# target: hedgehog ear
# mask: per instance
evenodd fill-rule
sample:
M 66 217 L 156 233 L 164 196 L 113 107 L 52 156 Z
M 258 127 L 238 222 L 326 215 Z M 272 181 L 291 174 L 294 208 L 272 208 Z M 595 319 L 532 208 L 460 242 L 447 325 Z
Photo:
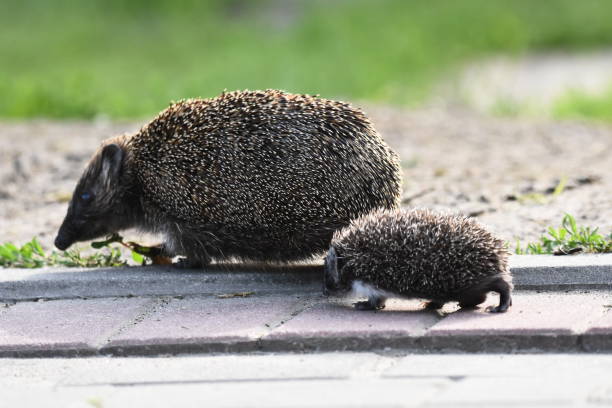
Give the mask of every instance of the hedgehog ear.
M 118 177 L 121 167 L 123 159 L 124 153 L 122 149 L 116 144 L 110 144 L 103 147 L 101 155 L 101 161 L 102 163 L 100 176 L 107 181 L 115 179 Z
M 334 247 L 331 246 L 325 259 L 324 284 L 324 291 L 327 293 L 338 289 L 340 281 L 338 269 L 338 261 L 336 251 Z

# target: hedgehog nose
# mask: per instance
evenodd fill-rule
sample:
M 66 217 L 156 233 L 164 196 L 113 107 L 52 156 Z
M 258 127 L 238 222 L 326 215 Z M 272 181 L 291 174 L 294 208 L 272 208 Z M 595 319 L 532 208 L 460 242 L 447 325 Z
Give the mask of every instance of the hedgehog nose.
M 68 248 L 71 244 L 70 240 L 69 240 L 64 237 L 60 235 L 58 235 L 55 240 L 54 243 L 57 248 L 62 251 Z

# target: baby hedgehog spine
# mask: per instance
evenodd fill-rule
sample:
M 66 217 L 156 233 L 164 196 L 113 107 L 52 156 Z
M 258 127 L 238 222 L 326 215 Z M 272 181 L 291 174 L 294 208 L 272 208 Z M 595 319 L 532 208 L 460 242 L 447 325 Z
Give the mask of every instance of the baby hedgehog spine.
M 327 250 L 334 231 L 347 225 L 353 219 L 378 207 L 393 208 L 398 204 L 401 180 L 399 162 L 396 154 L 387 146 L 366 116 L 346 103 L 305 95 L 297 95 L 274 90 L 229 92 L 212 99 L 192 99 L 173 104 L 135 134 L 122 136 L 106 141 L 90 162 L 77 185 L 66 216 L 56 239 L 56 246 L 63 250 L 76 241 L 92 239 L 128 228 L 161 233 L 165 236 L 164 250 L 169 256 L 180 255 L 188 257 L 183 266 L 200 266 L 212 261 L 230 258 L 285 262 L 311 258 Z
M 489 291 L 500 293 L 500 304 L 496 307 L 487 308 L 491 312 L 505 312 L 511 304 L 512 281 L 508 264 L 508 253 L 504 241 L 497 238 L 473 219 L 462 216 L 434 212 L 426 209 L 402 210 L 381 209 L 352 221 L 350 225 L 334 234 L 328 254 L 325 260 L 325 292 L 329 294 L 343 294 L 351 290 L 368 297 L 368 301 L 355 303 L 355 307 L 362 310 L 383 308 L 388 297 L 418 298 L 431 300 L 427 307 L 436 309 L 441 308 L 447 301 L 458 301 L 461 308 L 471 308 L 483 303 Z

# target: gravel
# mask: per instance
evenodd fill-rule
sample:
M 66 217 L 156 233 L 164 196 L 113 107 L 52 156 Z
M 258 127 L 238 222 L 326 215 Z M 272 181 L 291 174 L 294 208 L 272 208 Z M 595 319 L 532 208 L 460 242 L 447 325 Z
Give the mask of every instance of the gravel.
M 451 108 L 406 111 L 402 109 L 367 105 L 365 109 L 388 142 L 400 155 L 404 172 L 403 206 L 449 209 L 476 217 L 507 240 L 535 240 L 550 225 L 558 225 L 566 212 L 575 216 L 580 224 L 598 226 L 605 232 L 612 230 L 612 127 L 607 125 L 566 121 L 560 122 L 485 117 L 471 112 Z M 0 241 L 24 242 L 35 236 L 39 237 L 45 247 L 50 248 L 56 231 L 63 218 L 72 190 L 89 157 L 103 139 L 120 133 L 136 131 L 144 123 L 118 123 L 102 120 L 90 122 L 36 120 L 27 122 L 0 122 Z M 552 192 L 562 179 L 567 182 L 560 195 Z

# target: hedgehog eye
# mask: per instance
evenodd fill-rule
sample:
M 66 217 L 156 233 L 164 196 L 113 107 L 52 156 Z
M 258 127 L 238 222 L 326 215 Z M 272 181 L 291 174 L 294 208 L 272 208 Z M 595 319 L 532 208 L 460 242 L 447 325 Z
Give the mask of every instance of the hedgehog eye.
M 80 195 L 81 200 L 85 201 L 85 202 L 89 201 L 92 197 L 92 194 L 85 192 Z

